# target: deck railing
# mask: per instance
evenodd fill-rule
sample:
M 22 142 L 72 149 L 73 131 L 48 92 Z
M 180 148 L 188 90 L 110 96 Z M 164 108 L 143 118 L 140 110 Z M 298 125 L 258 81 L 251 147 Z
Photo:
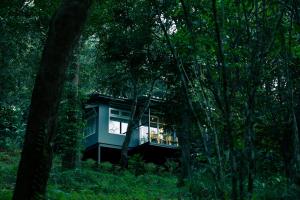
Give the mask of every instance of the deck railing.
M 142 137 L 141 140 L 141 144 L 148 142 L 157 144 L 170 145 L 178 146 L 178 138 L 174 135 L 176 134 L 160 133 L 150 132 L 150 135 L 146 134 L 149 136 L 147 137 Z
M 178 143 L 178 138 L 175 136 L 170 134 L 158 133 L 159 134 L 154 133 L 150 133 L 150 142 L 160 144 L 172 145 L 176 145 L 177 147 Z

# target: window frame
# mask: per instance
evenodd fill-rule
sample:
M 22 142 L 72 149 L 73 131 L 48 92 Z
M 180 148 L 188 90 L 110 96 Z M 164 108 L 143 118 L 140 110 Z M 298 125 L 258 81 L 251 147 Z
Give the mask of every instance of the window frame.
M 83 137 L 86 138 L 97 133 L 97 114 L 94 109 L 93 110 L 88 112 L 88 114 L 91 113 L 86 119 L 86 131 L 85 129 L 84 133 Z M 93 132 L 87 133 L 87 130 L 89 126 L 88 127 L 88 122 L 89 120 L 93 120 L 94 122 L 95 130 Z
M 127 126 L 130 119 L 130 116 L 131 115 L 130 111 L 116 108 L 112 107 L 109 107 L 108 126 L 108 132 L 109 134 L 113 134 L 117 135 L 126 136 L 126 130 L 123 134 L 122 131 L 122 129 L 123 123 L 127 123 Z M 119 122 L 119 127 L 120 133 L 116 133 L 110 132 L 110 125 L 111 121 L 115 121 Z M 111 112 L 114 111 L 118 111 L 118 114 L 115 114 Z M 130 115 L 127 116 L 128 115 L 123 115 L 123 113 L 126 113 Z M 115 118 L 117 120 L 111 120 L 111 118 Z

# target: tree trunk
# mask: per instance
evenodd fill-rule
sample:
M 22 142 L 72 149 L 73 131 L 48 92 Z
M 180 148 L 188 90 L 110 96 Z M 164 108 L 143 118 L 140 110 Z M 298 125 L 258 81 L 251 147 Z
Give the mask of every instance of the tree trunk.
M 163 23 L 161 19 L 159 17 L 159 23 L 162 30 L 164 34 L 166 40 L 167 46 L 169 49 L 176 64 L 177 72 L 181 82 L 183 85 L 182 89 L 185 97 L 185 101 L 187 104 L 191 113 L 196 121 L 197 127 L 200 131 L 203 142 L 205 154 L 208 161 L 210 165 L 210 169 L 212 173 L 212 174 L 216 175 L 216 177 L 221 177 L 217 175 L 216 174 L 216 172 L 213 166 L 213 164 L 212 160 L 209 155 L 207 143 L 204 134 L 202 130 L 201 132 L 202 127 L 197 115 L 196 111 L 194 108 L 194 106 L 189 94 L 189 84 L 186 76 L 184 71 L 183 70 L 183 64 L 181 59 L 180 58 L 178 53 L 171 42 L 171 41 L 167 32 L 167 30 Z M 221 195 L 220 195 L 222 199 L 224 199 L 222 190 L 223 190 L 220 186 L 219 180 L 216 180 L 216 186 Z M 158 7 L 155 3 L 157 15 L 159 16 L 160 14 L 158 11 Z M 188 10 L 184 10 L 185 13 Z M 186 20 L 190 20 L 187 17 Z M 222 174 L 222 171 L 219 173 Z M 220 169 L 221 170 L 221 166 Z
M 250 94 L 248 94 L 248 98 L 246 112 L 246 125 L 245 123 L 246 129 L 246 135 L 245 133 L 246 139 L 245 137 L 246 145 L 246 151 L 248 162 L 248 182 L 247 195 L 248 199 L 252 199 L 254 178 L 255 176 L 255 157 L 254 142 L 255 138 L 254 125 L 254 102 L 255 96 L 256 86 L 252 86 L 252 88 L 250 88 Z
M 136 120 L 130 120 L 128 125 L 126 135 L 124 141 L 122 145 L 121 154 L 121 166 L 124 170 L 124 168 L 128 168 L 128 148 L 131 138 L 132 134 L 134 130 L 134 126 L 135 128 L 136 126 L 134 122 Z
M 67 86 L 67 109 L 66 113 L 67 119 L 64 130 L 67 130 L 63 133 L 64 143 L 64 150 L 62 158 L 62 167 L 68 169 L 73 169 L 77 167 L 79 163 L 79 149 L 80 135 L 79 137 L 80 132 L 79 109 L 80 109 L 79 104 L 78 94 L 79 76 L 79 64 L 77 63 L 76 56 L 73 55 L 73 62 L 69 71 L 70 80 Z
M 178 129 L 177 132 L 178 140 L 181 151 L 181 173 L 179 177 L 178 185 L 184 185 L 184 179 L 191 180 L 191 173 L 190 152 L 190 138 L 189 140 L 190 134 L 190 123 L 191 119 L 189 113 L 189 109 L 187 104 L 180 104 L 179 106 L 183 108 L 182 111 L 177 114 L 181 115 L 179 117 Z
M 133 133 L 134 129 L 138 127 L 138 124 L 145 112 L 149 107 L 149 106 L 151 99 L 151 95 L 150 95 L 147 102 L 144 106 L 143 108 L 139 113 L 137 110 L 137 98 L 134 102 L 132 106 L 132 112 L 131 114 L 132 116 L 129 122 L 128 121 L 128 126 L 126 131 L 126 135 L 124 141 L 122 145 L 121 154 L 121 164 L 122 168 L 127 168 L 128 166 L 128 147 Z M 151 90 L 152 92 L 153 87 L 153 85 Z
M 57 116 L 58 107 L 65 77 L 65 72 L 69 61 L 69 57 L 72 52 L 74 46 L 77 42 L 86 19 L 88 10 L 91 4 L 91 0 L 65 0 L 57 11 L 53 17 L 49 27 L 48 37 L 43 51 L 40 68 L 37 75 L 33 91 L 24 144 L 18 171 L 16 184 L 13 197 L 14 200 L 22 200 L 45 199 L 45 194 L 50 171 L 52 163 L 52 141 L 55 134 L 55 123 Z
M 134 85 L 134 92 L 133 90 L 134 95 L 134 99 L 131 110 L 131 117 L 128 123 L 126 134 L 124 141 L 122 145 L 121 154 L 121 158 L 120 162 L 123 169 L 128 167 L 128 148 L 134 129 L 138 127 L 138 124 L 141 119 L 148 108 L 149 108 L 151 100 L 152 94 L 156 80 L 157 79 L 154 79 L 151 86 L 148 96 L 148 98 L 143 107 L 139 109 L 141 111 L 138 111 L 138 100 L 137 87 L 136 82 Z
M 290 15 L 290 26 L 288 34 L 288 45 L 286 58 L 287 76 L 287 83 L 289 95 L 289 104 L 288 102 L 289 107 L 288 109 L 291 114 L 292 128 L 292 137 L 293 145 L 292 143 L 293 149 L 292 164 L 291 168 L 293 173 L 293 177 L 292 178 L 295 183 L 299 185 L 300 183 L 300 148 L 299 133 L 298 124 L 295 112 L 294 93 L 294 78 L 292 77 L 290 68 L 292 51 L 291 50 L 292 34 L 293 22 L 293 18 L 295 18 L 295 23 L 299 25 L 299 15 L 298 11 L 299 7 L 298 3 L 294 2 L 295 9 L 294 13 Z
M 129 122 L 127 127 L 126 134 L 124 141 L 122 145 L 121 154 L 121 166 L 123 169 L 128 167 L 128 148 L 131 138 L 132 135 L 134 130 L 134 127 L 136 127 L 136 116 L 135 118 L 136 113 L 137 101 L 135 101 L 134 105 L 133 103 L 132 114 L 131 112 L 132 117 Z
M 224 56 L 223 47 L 220 28 L 219 25 L 218 14 L 217 9 L 216 0 L 212 0 L 212 10 L 215 27 L 215 34 L 217 46 L 216 51 L 217 62 L 220 69 L 222 84 L 222 93 L 224 104 L 223 115 L 225 120 L 224 123 L 224 131 L 229 143 L 230 159 L 231 174 L 232 190 L 231 196 L 233 200 L 236 200 L 238 196 L 238 191 L 237 187 L 238 187 L 237 163 L 236 158 L 236 151 L 234 147 L 234 141 L 232 129 L 231 108 L 228 89 L 228 70 L 225 64 L 225 60 Z
M 300 148 L 299 135 L 297 121 L 294 110 L 294 108 L 292 108 L 292 126 L 293 136 L 292 134 L 293 142 L 293 152 L 292 165 L 293 175 L 294 182 L 298 184 L 299 186 L 300 180 Z

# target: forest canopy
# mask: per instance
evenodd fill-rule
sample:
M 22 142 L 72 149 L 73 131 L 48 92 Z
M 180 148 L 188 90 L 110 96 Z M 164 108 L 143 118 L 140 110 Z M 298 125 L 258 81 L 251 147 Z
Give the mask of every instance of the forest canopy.
M 97 182 L 103 189 L 91 189 L 84 193 L 85 184 L 72 185 L 62 181 L 57 174 L 76 176 L 76 170 L 92 184 L 95 177 L 111 179 L 130 180 L 126 187 L 135 189 L 133 176 L 139 177 L 136 183 L 144 185 L 149 177 L 154 192 L 150 199 L 159 199 L 160 193 L 153 179 L 160 180 L 170 193 L 176 191 L 174 196 L 160 196 L 164 199 L 298 199 L 300 195 L 300 49 L 300 3 L 296 0 L 126 0 L 56 0 L 52 1 L 32 0 L 3 0 L 0 5 L 0 193 L 15 200 L 46 199 L 56 199 L 53 188 L 60 184 L 65 192 L 76 191 L 77 199 L 82 199 L 80 195 L 91 195 L 89 199 L 105 199 L 102 182 Z M 85 106 L 92 93 L 127 99 L 132 102 L 129 120 L 121 152 L 120 164 L 103 163 L 104 165 L 81 160 L 84 150 L 84 133 L 88 125 L 85 115 Z M 133 133 L 149 107 L 153 98 L 160 98 L 165 104 L 161 112 L 165 119 L 176 127 L 180 156 L 177 162 L 168 162 L 162 166 L 147 163 L 138 157 L 128 155 L 128 146 Z M 133 199 L 125 194 L 111 199 Z M 147 196 L 136 194 L 138 199 L 147 199 Z M 1 175 L 8 170 L 10 175 Z

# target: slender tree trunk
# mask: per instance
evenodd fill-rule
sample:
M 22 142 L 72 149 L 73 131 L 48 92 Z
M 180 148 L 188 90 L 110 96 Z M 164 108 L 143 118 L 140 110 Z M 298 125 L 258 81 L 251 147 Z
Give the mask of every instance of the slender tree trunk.
M 154 79 L 150 88 L 149 95 L 148 93 L 148 98 L 143 107 L 138 111 L 138 100 L 137 87 L 135 84 L 134 89 L 134 99 L 131 110 L 131 119 L 129 120 L 124 141 L 122 145 L 121 154 L 121 160 L 120 160 L 122 168 L 127 168 L 128 166 L 128 148 L 134 129 L 138 127 L 139 122 L 142 118 L 144 114 L 148 109 L 150 105 L 153 90 L 156 80 L 157 79 Z
M 128 124 L 124 141 L 122 145 L 121 154 L 121 166 L 123 169 L 128 167 L 128 148 L 131 138 L 132 135 L 137 122 L 136 119 L 137 105 L 138 101 L 137 100 L 137 96 L 135 96 L 135 99 L 132 106 L 131 113 L 131 118 L 128 123 Z
M 151 99 L 151 94 L 143 108 L 139 113 L 137 110 L 138 104 L 137 100 L 135 101 L 134 102 L 132 106 L 132 116 L 128 123 L 126 134 L 124 141 L 122 145 L 121 154 L 121 164 L 122 168 L 127 168 L 128 166 L 128 148 L 134 129 L 138 128 L 139 121 L 140 121 L 145 112 L 149 107 L 149 106 Z M 151 91 L 153 89 L 152 87 Z
M 295 112 L 293 106 L 292 109 L 292 125 L 293 137 L 292 135 L 293 143 L 293 153 L 292 164 L 292 168 L 294 176 L 294 178 L 293 176 L 294 182 L 297 182 L 299 185 L 300 177 L 300 146 L 298 126 L 296 117 Z
M 74 46 L 77 42 L 81 33 L 82 28 L 86 20 L 87 15 L 91 2 L 90 0 L 65 0 L 57 11 L 53 17 L 49 27 L 48 37 L 43 51 L 40 68 L 37 75 L 33 91 L 24 144 L 18 171 L 16 184 L 13 197 L 14 200 L 22 200 L 45 199 L 45 194 L 50 171 L 52 163 L 52 149 L 51 145 L 55 132 L 55 124 L 59 102 L 61 95 L 65 76 L 65 72 L 69 61 L 69 57 L 72 52 Z
M 290 17 L 290 26 L 288 36 L 288 40 L 286 56 L 286 71 L 287 83 L 289 99 L 288 106 L 288 110 L 291 114 L 292 128 L 292 138 L 293 144 L 292 164 L 291 168 L 293 173 L 293 177 L 292 178 L 295 183 L 299 182 L 300 178 L 300 148 L 299 133 L 298 124 L 295 112 L 294 103 L 294 83 L 293 78 L 290 71 L 291 56 L 291 47 L 292 35 L 293 19 L 295 18 L 296 12 L 296 10 L 294 14 L 293 12 Z M 298 10 L 298 6 L 294 9 Z M 283 38 L 284 40 L 284 35 Z
M 248 182 L 247 193 L 248 199 L 252 199 L 253 190 L 253 186 L 255 173 L 255 159 L 254 142 L 255 138 L 254 133 L 255 135 L 254 128 L 254 101 L 256 88 L 253 85 L 250 89 L 250 93 L 248 97 L 246 112 L 246 136 L 245 140 L 246 142 L 248 165 Z
M 232 186 L 232 193 L 231 195 L 233 200 L 236 200 L 238 196 L 238 188 L 237 190 L 238 185 L 237 166 L 236 155 L 236 151 L 234 147 L 234 140 L 232 130 L 231 108 L 229 100 L 228 87 L 228 70 L 225 64 L 224 54 L 220 28 L 219 23 L 217 9 L 216 0 L 212 0 L 212 10 L 214 21 L 215 27 L 215 31 L 217 46 L 217 61 L 219 66 L 221 70 L 222 82 L 223 89 L 222 90 L 224 105 L 224 111 L 223 111 L 225 123 L 224 127 L 224 131 L 228 140 L 229 144 L 230 156 L 231 176 Z
M 208 129 L 213 133 L 215 141 L 215 147 L 217 155 L 218 161 L 218 163 L 216 171 L 216 186 L 218 190 L 218 196 L 222 198 L 224 198 L 224 190 L 223 192 L 224 184 L 224 179 L 222 162 L 221 151 L 217 132 L 211 120 L 212 119 L 212 115 L 211 111 L 207 111 L 206 107 L 211 107 L 207 97 L 206 91 L 203 86 L 203 83 L 202 76 L 198 76 L 201 74 L 205 74 L 204 73 L 195 56 L 193 56 L 193 62 L 194 62 L 197 68 L 193 69 L 195 75 L 198 79 L 200 86 L 200 94 L 202 97 L 203 101 L 198 102 L 202 108 L 205 112 L 205 114 L 207 121 Z M 190 6 L 189 1 L 185 2 L 184 0 L 180 0 L 183 10 L 185 23 L 189 32 L 191 36 L 190 44 L 192 48 L 189 48 L 189 52 L 191 55 L 195 55 L 194 54 L 196 50 L 195 43 L 196 45 L 196 36 L 194 31 L 193 30 L 193 25 L 190 18 Z M 217 103 L 218 105 L 219 96 L 215 95 Z M 221 103 L 219 104 L 220 109 L 222 109 Z M 217 87 L 214 87 L 215 91 L 217 91 Z M 213 168 L 213 166 L 210 167 Z
M 124 141 L 122 145 L 121 154 L 121 166 L 124 170 L 124 168 L 128 168 L 128 148 L 131 138 L 132 135 L 134 130 L 135 125 L 134 120 L 130 120 L 128 124 L 126 135 Z
M 69 72 L 70 80 L 67 86 L 67 109 L 66 113 L 67 119 L 64 130 L 67 130 L 63 133 L 64 143 L 64 150 L 62 158 L 62 167 L 68 169 L 73 169 L 77 167 L 79 163 L 79 149 L 80 135 L 79 137 L 80 132 L 79 109 L 80 109 L 79 104 L 78 94 L 79 78 L 79 65 L 76 59 L 76 55 L 73 55 L 73 62 L 70 67 Z M 75 50 L 74 54 L 77 52 Z
M 181 111 L 178 113 L 179 117 L 179 121 L 177 131 L 177 135 L 179 144 L 181 151 L 181 173 L 179 177 L 178 185 L 184 185 L 184 181 L 186 178 L 189 182 L 191 179 L 191 173 L 190 152 L 190 125 L 191 117 L 190 117 L 188 105 L 183 100 L 183 104 L 179 104 L 179 107 L 184 108 L 179 110 Z
M 170 39 L 165 26 L 164 25 L 161 19 L 159 17 L 159 20 L 160 26 L 163 31 L 167 44 L 167 46 L 169 49 L 171 53 L 176 64 L 177 72 L 183 85 L 182 89 L 184 93 L 185 99 L 186 97 L 186 102 L 188 106 L 191 113 L 196 121 L 197 126 L 199 131 L 200 131 L 203 142 L 206 157 L 208 161 L 212 174 L 216 177 L 219 175 L 215 176 L 217 174 L 213 166 L 213 164 L 212 160 L 209 155 L 207 142 L 206 141 L 204 134 L 201 130 L 202 130 L 202 127 L 195 110 L 194 107 L 193 103 L 190 98 L 189 91 L 189 84 L 185 73 L 183 67 L 182 61 L 179 57 L 176 50 L 173 46 Z M 221 198 L 224 199 L 224 197 L 222 189 L 220 186 L 219 180 L 216 180 L 216 186 L 218 190 L 221 194 Z M 155 3 L 157 14 L 159 16 L 161 15 L 158 11 L 158 7 Z
M 238 159 L 239 161 L 239 182 L 238 180 L 239 186 L 239 199 L 242 200 L 244 199 L 244 173 L 243 174 L 244 170 L 244 155 L 242 151 L 241 151 L 238 158 L 240 159 Z

